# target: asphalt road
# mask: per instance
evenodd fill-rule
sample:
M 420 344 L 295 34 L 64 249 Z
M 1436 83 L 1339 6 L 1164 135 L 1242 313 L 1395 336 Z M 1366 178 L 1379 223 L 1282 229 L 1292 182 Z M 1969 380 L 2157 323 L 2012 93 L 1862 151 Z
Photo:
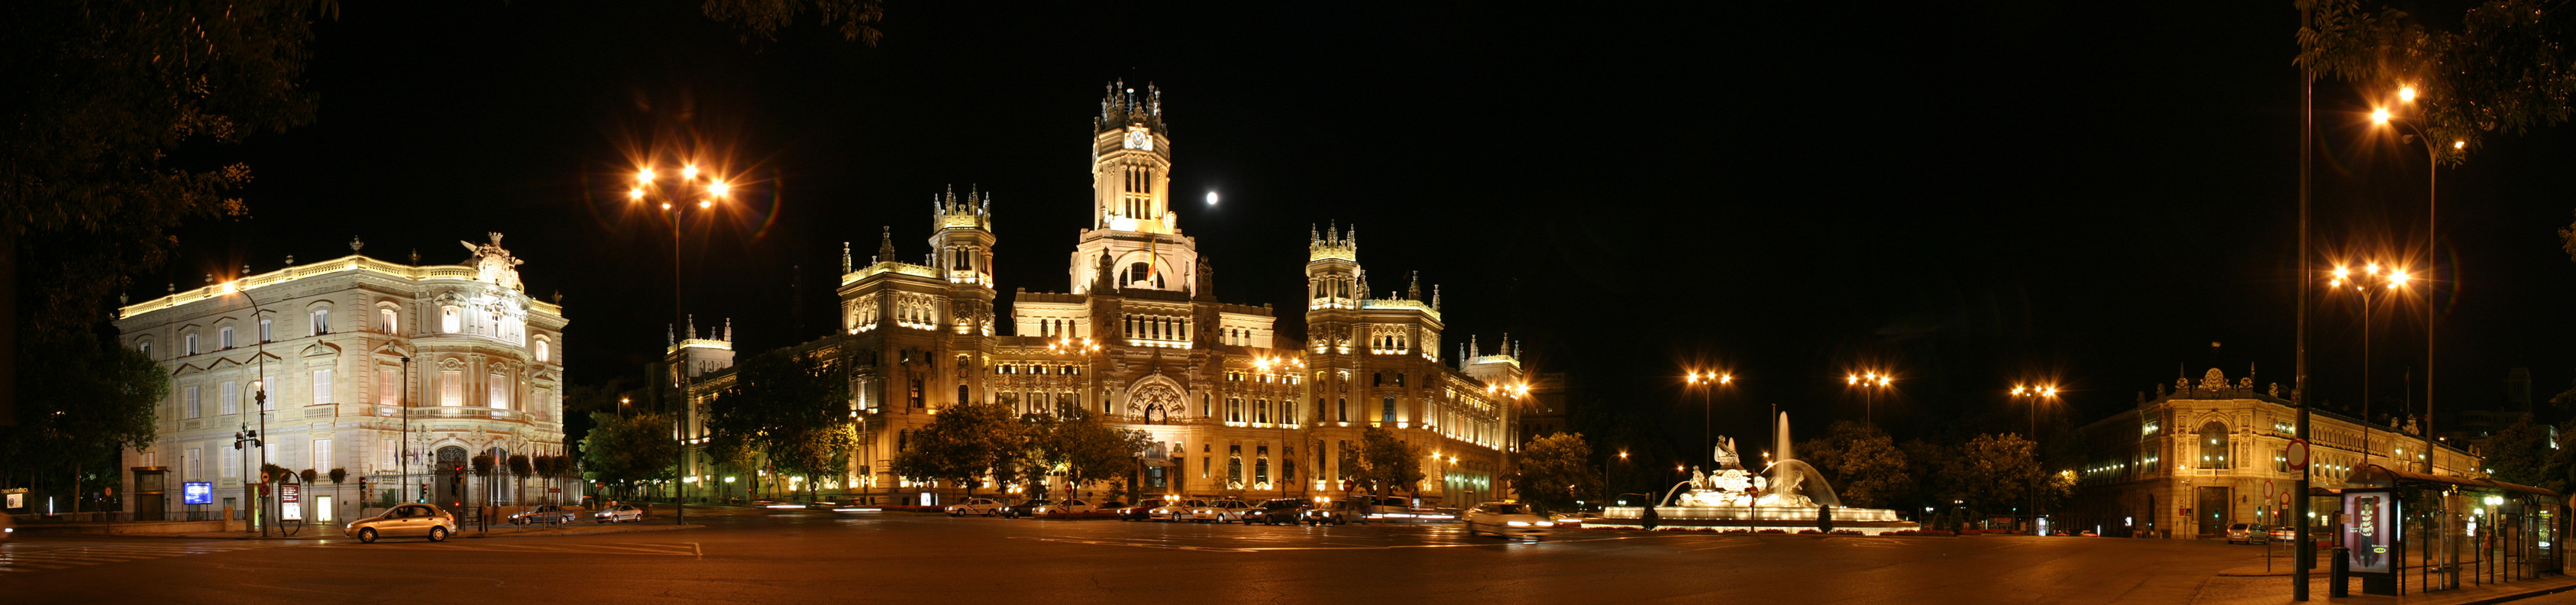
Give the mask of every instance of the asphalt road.
M 296 542 L 75 536 L 28 538 L 0 546 L 0 603 L 500 602 L 522 600 L 586 603 L 917 603 L 1016 602 L 1121 603 L 1372 602 L 1391 598 L 1479 603 L 1740 602 L 1895 604 L 1940 603 L 2188 603 L 2223 569 L 2261 564 L 2262 548 L 2193 541 L 1988 536 L 1939 538 L 1708 535 L 1569 530 L 1537 543 L 1465 536 L 1453 526 L 1385 525 L 1312 528 L 1097 521 L 1037 521 L 894 514 L 836 516 L 814 512 L 691 511 L 703 529 L 582 536 L 455 539 L 438 545 L 418 540 Z

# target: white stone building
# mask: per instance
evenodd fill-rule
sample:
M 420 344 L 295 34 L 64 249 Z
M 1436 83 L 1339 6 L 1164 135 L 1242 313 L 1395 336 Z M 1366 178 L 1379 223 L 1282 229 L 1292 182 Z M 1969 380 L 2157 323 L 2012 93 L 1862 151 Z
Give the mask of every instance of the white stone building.
M 147 520 L 176 512 L 208 513 L 259 501 L 243 477 L 257 477 L 263 461 L 299 473 L 311 468 L 320 478 L 303 487 L 297 511 L 272 515 L 318 523 L 346 519 L 395 490 L 400 501 L 418 501 L 428 484 L 432 503 L 527 502 L 577 498 L 578 481 L 555 481 L 562 493 L 548 493 L 543 479 L 505 478 L 506 462 L 493 478 L 498 495 L 468 467 L 463 481 L 451 480 L 473 453 L 562 455 L 563 316 L 559 305 L 528 297 L 518 279 L 516 264 L 495 233 L 460 265 L 403 265 L 356 254 L 340 258 L 253 275 L 209 276 L 210 285 L 123 307 L 116 322 L 121 344 L 144 352 L 168 370 L 172 393 L 159 412 L 159 439 L 124 456 L 133 490 L 126 509 Z M 212 504 L 184 505 L 183 487 L 186 482 L 210 482 Z M 236 446 L 237 435 L 262 435 L 265 450 Z M 334 468 L 346 471 L 341 483 L 327 478 Z

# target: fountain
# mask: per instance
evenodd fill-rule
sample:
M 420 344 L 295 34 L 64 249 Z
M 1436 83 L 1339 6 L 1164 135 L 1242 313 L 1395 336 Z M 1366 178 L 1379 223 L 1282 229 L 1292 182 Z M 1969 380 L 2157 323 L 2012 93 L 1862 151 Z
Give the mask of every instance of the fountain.
M 1719 437 L 1713 454 L 1716 470 L 1711 474 L 1693 466 L 1691 479 L 1676 484 L 1648 507 L 1606 507 L 1601 517 L 1585 521 L 1587 527 L 1641 528 L 1647 508 L 1655 509 L 1658 528 L 1713 529 L 1719 531 L 1777 529 L 1791 532 L 1822 527 L 1872 534 L 1919 528 L 1916 523 L 1899 520 L 1893 510 L 1844 507 L 1830 485 L 1815 468 L 1793 456 L 1786 412 L 1780 414 L 1772 440 L 1779 459 L 1757 472 L 1744 468 L 1732 438 Z

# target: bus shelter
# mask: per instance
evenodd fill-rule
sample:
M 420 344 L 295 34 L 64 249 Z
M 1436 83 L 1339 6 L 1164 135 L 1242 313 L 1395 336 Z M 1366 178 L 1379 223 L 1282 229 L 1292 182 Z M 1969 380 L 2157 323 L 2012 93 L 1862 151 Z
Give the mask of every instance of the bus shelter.
M 2527 580 L 2565 572 L 2558 539 L 2566 530 L 2566 498 L 2548 489 L 2490 480 L 2437 475 L 2366 465 L 2350 475 L 2340 493 L 2340 558 L 2337 570 L 2362 579 L 2365 594 L 2403 595 L 2410 586 L 2417 592 L 2448 590 L 2464 586 Z M 2339 575 L 2334 582 L 2339 594 L 2346 580 Z

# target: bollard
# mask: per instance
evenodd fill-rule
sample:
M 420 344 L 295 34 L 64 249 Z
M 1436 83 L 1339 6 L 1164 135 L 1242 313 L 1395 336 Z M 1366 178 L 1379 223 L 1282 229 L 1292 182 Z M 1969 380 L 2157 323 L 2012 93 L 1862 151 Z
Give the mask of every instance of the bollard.
M 2349 562 L 2346 548 L 2338 546 L 2332 550 L 2329 580 L 2329 596 L 2335 598 L 2350 597 L 2348 584 L 2349 570 Z

